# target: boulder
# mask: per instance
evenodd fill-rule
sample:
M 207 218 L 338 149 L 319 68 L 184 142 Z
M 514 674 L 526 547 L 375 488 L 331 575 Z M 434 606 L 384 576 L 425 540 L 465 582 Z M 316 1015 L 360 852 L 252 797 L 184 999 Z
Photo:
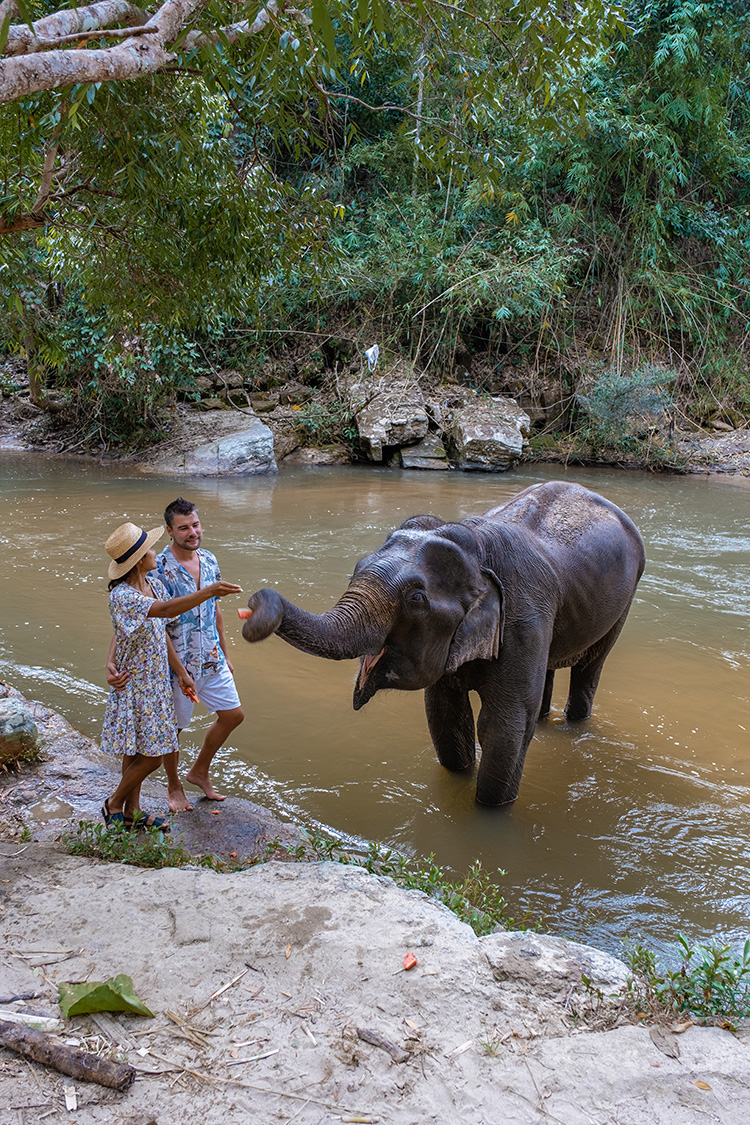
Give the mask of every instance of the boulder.
M 488 399 L 480 399 L 454 411 L 446 427 L 446 436 L 452 457 L 460 470 L 504 471 L 512 467 L 521 457 L 529 435 L 530 421 L 528 414 L 512 399 L 503 397 Z
M 250 405 L 256 414 L 269 413 L 274 410 L 279 404 L 279 394 L 268 392 L 266 393 L 254 393 L 250 395 Z
M 281 388 L 278 394 L 278 400 L 283 405 L 299 405 L 311 399 L 314 395 L 314 391 L 309 387 L 296 382 L 290 382 Z
M 215 396 L 211 396 L 200 400 L 199 402 L 195 403 L 195 408 L 202 411 L 217 410 L 230 410 L 231 406 L 220 398 Z
M 284 457 L 284 465 L 343 465 L 352 463 L 351 450 L 345 444 L 334 444 L 324 447 L 297 447 Z
M 408 469 L 439 470 L 448 470 L 450 466 L 444 444 L 436 434 L 428 434 L 423 441 L 401 450 L 401 463 L 403 468 Z
M 572 989 L 597 990 L 606 995 L 617 995 L 619 999 L 626 988 L 631 975 L 623 962 L 609 954 L 586 945 L 560 937 L 528 931 L 497 931 L 483 940 L 483 948 L 497 981 L 513 981 L 516 986 L 524 982 L 538 995 L 554 999 Z
M 35 756 L 38 745 L 38 730 L 31 711 L 27 705 L 12 697 L 0 698 L 0 763 Z
M 186 452 L 182 467 L 186 473 L 201 476 L 243 476 L 277 472 L 277 466 L 274 454 L 272 431 L 257 419 L 248 428 L 225 436 L 215 441 Z
M 412 382 L 389 383 L 384 384 L 355 415 L 362 450 L 372 462 L 383 462 L 383 448 L 413 444 L 422 440 L 428 433 L 429 420 L 422 392 L 417 384 Z M 355 394 L 362 388 L 356 387 L 351 390 Z
M 219 383 L 224 386 L 230 389 L 237 389 L 242 387 L 245 382 L 245 377 L 242 372 L 231 369 L 226 369 L 218 372 L 215 382 Z

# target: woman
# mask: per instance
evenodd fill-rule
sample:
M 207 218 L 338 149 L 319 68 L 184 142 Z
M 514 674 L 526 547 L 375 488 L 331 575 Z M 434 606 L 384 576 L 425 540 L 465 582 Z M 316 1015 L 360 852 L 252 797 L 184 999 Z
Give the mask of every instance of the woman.
M 212 598 L 241 592 L 241 586 L 219 580 L 188 595 L 172 598 L 157 578 L 148 576 L 157 563 L 152 546 L 164 534 L 161 527 L 148 532 L 131 523 L 125 523 L 115 530 L 104 545 L 112 560 L 108 570 L 110 596 L 109 603 L 116 640 L 116 665 L 131 674 L 123 690 L 110 690 L 100 748 L 108 753 L 122 755 L 122 777 L 116 791 L 103 803 L 102 815 L 108 827 L 156 827 L 169 832 L 167 818 L 142 815 L 139 806 L 141 784 L 161 763 L 163 754 L 178 750 L 173 698 L 170 685 L 166 631 L 166 619 L 175 617 Z M 177 667 L 173 653 L 173 666 L 185 691 L 192 683 L 185 669 Z

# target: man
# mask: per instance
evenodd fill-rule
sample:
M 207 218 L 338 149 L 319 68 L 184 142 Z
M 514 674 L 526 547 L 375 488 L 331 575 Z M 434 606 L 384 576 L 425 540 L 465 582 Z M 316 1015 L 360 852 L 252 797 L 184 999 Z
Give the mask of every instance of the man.
M 186 780 L 202 790 L 207 799 L 220 801 L 226 798 L 214 788 L 209 776 L 209 766 L 221 746 L 245 718 L 233 678 L 233 667 L 228 656 L 222 612 L 217 599 L 211 599 L 167 624 L 167 634 L 173 650 L 170 654 L 175 712 L 178 734 L 189 725 L 193 711 L 193 700 L 184 692 L 194 690 L 195 696 L 210 711 L 216 712 L 216 719 L 206 733 L 199 755 L 186 775 Z M 201 547 L 202 531 L 198 511 L 192 502 L 177 497 L 165 510 L 164 519 L 171 542 L 157 557 L 156 576 L 164 583 L 171 597 L 191 593 L 221 578 L 215 555 Z M 167 776 L 169 810 L 176 813 L 192 809 L 178 775 L 179 752 L 164 755 L 163 762 Z M 107 682 L 118 688 L 125 685 L 119 682 L 128 673 L 117 673 L 111 648 L 107 666 Z

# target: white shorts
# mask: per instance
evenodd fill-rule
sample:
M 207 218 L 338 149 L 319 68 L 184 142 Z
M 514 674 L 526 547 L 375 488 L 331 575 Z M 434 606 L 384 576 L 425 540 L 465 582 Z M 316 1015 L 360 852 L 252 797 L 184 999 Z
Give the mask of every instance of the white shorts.
M 196 695 L 209 712 L 214 712 L 233 709 L 241 705 L 232 674 L 225 663 L 219 671 L 210 673 L 195 679 Z M 176 723 L 178 730 L 183 730 L 188 727 L 192 718 L 194 705 L 193 701 L 183 694 L 176 679 L 173 683 L 173 693 Z

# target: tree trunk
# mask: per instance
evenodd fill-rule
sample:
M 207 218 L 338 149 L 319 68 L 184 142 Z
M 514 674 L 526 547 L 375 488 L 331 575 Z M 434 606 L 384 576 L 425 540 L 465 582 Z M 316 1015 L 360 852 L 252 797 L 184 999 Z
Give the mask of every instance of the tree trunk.
M 46 391 L 43 366 L 38 363 L 34 337 L 32 331 L 27 331 L 24 336 L 24 350 L 26 354 L 26 364 L 31 402 L 42 409 L 45 405 Z

